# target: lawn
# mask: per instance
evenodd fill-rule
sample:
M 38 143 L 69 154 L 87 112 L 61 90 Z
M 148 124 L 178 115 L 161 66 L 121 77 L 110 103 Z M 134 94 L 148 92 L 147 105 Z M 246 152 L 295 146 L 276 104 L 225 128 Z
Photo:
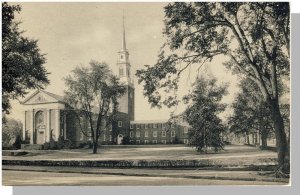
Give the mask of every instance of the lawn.
M 28 154 L 21 156 L 3 156 L 3 160 L 193 160 L 210 159 L 218 164 L 229 165 L 233 164 L 237 165 L 242 164 L 257 165 L 272 164 L 276 164 L 276 152 L 265 150 L 263 151 L 258 148 L 244 145 L 228 145 L 221 151 L 217 153 L 212 152 L 208 154 L 203 154 L 199 153 L 193 148 L 182 145 L 169 145 L 157 146 L 152 147 L 150 146 L 145 147 L 133 146 L 106 146 L 100 147 L 97 154 L 92 154 L 92 149 L 82 149 L 60 150 L 42 150 L 28 151 Z

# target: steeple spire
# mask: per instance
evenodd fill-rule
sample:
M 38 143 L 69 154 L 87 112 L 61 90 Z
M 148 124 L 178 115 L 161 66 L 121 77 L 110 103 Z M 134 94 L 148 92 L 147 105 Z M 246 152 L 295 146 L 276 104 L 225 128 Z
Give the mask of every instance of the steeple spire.
M 125 31 L 125 22 L 124 9 L 123 11 L 123 30 L 122 45 L 122 50 L 125 51 L 126 51 L 126 46 Z

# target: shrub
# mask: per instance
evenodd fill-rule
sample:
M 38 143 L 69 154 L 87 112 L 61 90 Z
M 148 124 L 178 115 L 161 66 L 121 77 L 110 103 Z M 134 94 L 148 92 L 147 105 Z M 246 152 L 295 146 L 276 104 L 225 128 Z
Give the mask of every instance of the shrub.
M 16 149 L 21 149 L 22 140 L 20 135 L 17 135 L 17 136 L 13 145 L 13 148 Z

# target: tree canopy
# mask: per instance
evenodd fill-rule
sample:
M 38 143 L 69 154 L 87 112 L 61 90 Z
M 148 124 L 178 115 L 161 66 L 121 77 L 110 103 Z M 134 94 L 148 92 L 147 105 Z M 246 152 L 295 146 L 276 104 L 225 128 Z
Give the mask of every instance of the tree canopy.
M 19 28 L 19 23 L 15 21 L 15 14 L 21 12 L 21 7 L 18 5 L 10 5 L 4 2 L 2 5 L 2 111 L 9 113 L 10 106 L 10 100 L 15 99 L 22 97 L 27 94 L 27 90 L 32 89 L 41 89 L 50 82 L 47 77 L 49 74 L 43 65 L 46 61 L 45 56 L 41 52 L 37 44 L 37 40 L 31 39 L 23 36 L 23 32 Z
M 97 153 L 98 140 L 103 130 L 111 124 L 112 120 L 116 113 L 118 108 L 118 104 L 117 99 L 126 92 L 126 87 L 122 85 L 117 77 L 113 75 L 107 64 L 103 62 L 91 61 L 88 67 L 76 67 L 69 76 L 65 77 L 65 83 L 67 87 L 65 91 L 65 101 L 69 104 L 70 110 L 76 114 L 82 133 L 86 136 L 92 138 L 93 144 L 93 153 Z M 85 120 L 90 128 L 90 132 L 82 126 Z

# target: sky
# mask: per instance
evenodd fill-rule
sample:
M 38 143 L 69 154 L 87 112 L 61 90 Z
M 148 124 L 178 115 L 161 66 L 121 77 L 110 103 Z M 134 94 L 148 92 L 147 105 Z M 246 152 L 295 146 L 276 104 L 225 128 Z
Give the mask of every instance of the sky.
M 125 17 L 126 41 L 127 49 L 129 50 L 132 72 L 142 68 L 147 64 L 152 65 L 156 62 L 158 53 L 160 48 L 167 38 L 162 35 L 164 27 L 164 7 L 167 3 L 53 3 L 19 3 L 22 7 L 22 11 L 17 15 L 16 20 L 21 21 L 20 29 L 25 30 L 23 35 L 38 40 L 38 45 L 47 60 L 45 67 L 49 73 L 50 84 L 45 89 L 45 90 L 62 96 L 65 86 L 63 78 L 67 76 L 76 66 L 80 65 L 87 66 L 91 60 L 103 61 L 109 64 L 110 68 L 117 74 L 117 52 L 121 49 L 122 41 L 122 24 L 123 10 Z M 145 120 L 168 119 L 171 112 L 180 113 L 187 107 L 182 103 L 175 108 L 168 109 L 164 107 L 161 109 L 151 108 L 147 100 L 143 95 L 143 87 L 137 83 L 137 78 L 134 78 L 135 90 L 135 120 Z M 200 69 L 199 74 L 212 75 L 218 78 L 219 83 L 230 82 L 229 95 L 223 98 L 223 102 L 228 103 L 232 103 L 234 95 L 237 91 L 237 77 L 226 70 L 222 63 L 225 60 L 223 56 L 219 56 L 211 62 L 207 64 Z M 191 85 L 195 80 L 197 73 L 197 65 L 183 72 L 180 82 L 178 94 L 180 98 L 191 90 Z M 9 116 L 20 120 L 23 118 L 22 107 L 17 101 L 12 101 L 13 107 Z

